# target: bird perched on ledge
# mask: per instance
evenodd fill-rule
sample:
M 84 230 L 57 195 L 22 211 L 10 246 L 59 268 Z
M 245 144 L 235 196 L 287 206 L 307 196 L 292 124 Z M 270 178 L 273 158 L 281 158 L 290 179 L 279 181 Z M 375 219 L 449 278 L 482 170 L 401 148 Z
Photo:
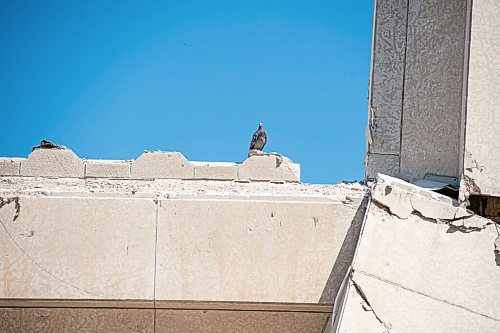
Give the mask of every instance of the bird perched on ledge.
M 250 151 L 255 150 L 262 151 L 263 147 L 266 145 L 267 141 L 267 135 L 263 128 L 263 124 L 259 122 L 259 127 L 258 129 L 253 135 L 250 145 Z

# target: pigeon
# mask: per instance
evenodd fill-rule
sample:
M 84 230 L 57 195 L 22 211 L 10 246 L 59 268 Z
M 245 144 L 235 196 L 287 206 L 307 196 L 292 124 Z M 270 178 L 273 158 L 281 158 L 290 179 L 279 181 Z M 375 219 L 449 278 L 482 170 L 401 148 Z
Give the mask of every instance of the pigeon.
M 266 145 L 267 141 L 267 135 L 263 128 L 263 124 L 259 122 L 259 127 L 257 131 L 253 134 L 252 140 L 250 144 L 250 150 L 257 150 L 262 151 L 263 147 Z
M 66 149 L 66 147 L 56 144 L 53 143 L 47 140 L 41 140 L 40 144 L 41 145 L 32 147 L 32 151 L 34 151 L 36 149 Z

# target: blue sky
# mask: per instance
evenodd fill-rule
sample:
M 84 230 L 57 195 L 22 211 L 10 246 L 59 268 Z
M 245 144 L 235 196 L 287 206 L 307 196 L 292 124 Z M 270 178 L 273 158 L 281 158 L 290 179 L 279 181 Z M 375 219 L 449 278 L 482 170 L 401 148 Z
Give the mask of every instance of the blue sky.
M 314 183 L 332 183 L 363 178 L 365 143 L 364 129 L 366 122 L 373 8 L 373 0 L 339 1 L 13 1 L 0 0 L 0 156 L 23 157 L 43 138 L 68 146 L 82 158 L 134 159 L 147 149 L 180 151 L 191 161 L 243 161 L 246 157 L 250 140 L 259 123 L 263 121 L 269 140 L 264 150 L 282 153 L 302 165 L 302 181 Z

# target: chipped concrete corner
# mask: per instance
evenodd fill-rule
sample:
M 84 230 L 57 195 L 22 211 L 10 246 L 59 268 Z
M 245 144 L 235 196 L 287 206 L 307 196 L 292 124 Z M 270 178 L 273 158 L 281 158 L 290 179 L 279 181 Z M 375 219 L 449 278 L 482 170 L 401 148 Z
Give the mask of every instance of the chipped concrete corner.
M 392 177 L 379 174 L 371 192 L 371 202 L 366 213 L 351 269 L 336 300 L 337 305 L 327 332 L 500 332 L 500 227 L 491 220 L 473 214 L 455 200 Z

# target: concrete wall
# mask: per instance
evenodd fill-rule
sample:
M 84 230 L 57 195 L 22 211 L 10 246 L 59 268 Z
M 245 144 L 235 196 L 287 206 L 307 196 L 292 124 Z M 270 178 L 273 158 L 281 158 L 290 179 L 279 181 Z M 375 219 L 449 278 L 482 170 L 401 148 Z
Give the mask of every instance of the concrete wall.
M 470 194 L 478 194 L 500 196 L 500 165 L 498 161 L 500 150 L 500 96 L 498 87 L 500 86 L 500 2 L 495 0 L 483 0 L 481 1 L 473 1 L 472 12 L 469 71 L 468 77 L 466 135 L 465 144 L 465 166 L 464 170 L 466 191 Z
M 451 176 L 459 178 L 461 154 L 460 141 L 462 137 L 461 126 L 464 62 L 466 44 L 467 2 L 460 0 L 445 1 L 435 0 L 376 0 L 372 60 L 372 73 L 370 89 L 367 157 L 366 162 L 366 177 L 373 178 L 379 172 L 408 179 L 424 177 L 427 173 Z
M 297 170 L 286 158 L 276 155 L 255 156 L 243 164 L 200 162 L 190 162 L 175 154 L 166 153 L 147 155 L 134 162 L 81 160 L 69 150 L 41 150 L 26 159 L 3 159 L 9 167 L 2 172 L 15 175 L 0 175 L 0 331 L 30 332 L 35 329 L 75 330 L 107 332 L 321 332 L 331 314 L 333 301 L 352 259 L 366 205 L 366 190 L 360 184 L 316 185 L 304 184 L 285 179 Z

